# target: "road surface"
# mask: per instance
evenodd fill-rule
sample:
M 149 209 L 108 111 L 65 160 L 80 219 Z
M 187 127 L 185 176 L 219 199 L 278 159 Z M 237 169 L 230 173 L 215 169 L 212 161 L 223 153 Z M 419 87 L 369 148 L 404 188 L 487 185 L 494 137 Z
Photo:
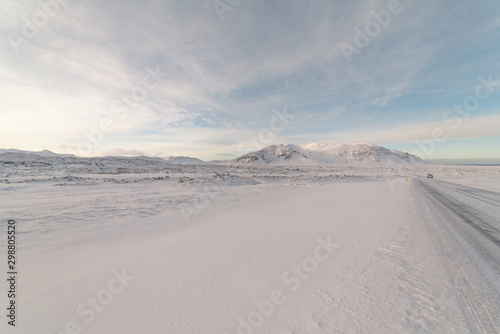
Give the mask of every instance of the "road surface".
M 434 179 L 419 178 L 414 180 L 415 187 L 422 202 L 422 214 L 427 215 L 426 221 L 428 230 L 450 276 L 450 281 L 454 283 L 453 290 L 471 333 L 498 333 L 500 328 L 500 193 L 446 182 Z

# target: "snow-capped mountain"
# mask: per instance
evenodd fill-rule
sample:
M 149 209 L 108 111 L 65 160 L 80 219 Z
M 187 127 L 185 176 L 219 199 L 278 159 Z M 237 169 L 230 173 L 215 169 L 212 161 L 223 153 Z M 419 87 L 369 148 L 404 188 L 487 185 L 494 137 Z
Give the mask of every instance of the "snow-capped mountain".
M 370 144 L 321 144 L 313 143 L 302 145 L 272 145 L 258 151 L 249 153 L 242 156 L 231 161 L 231 163 L 242 164 L 283 165 L 322 165 L 326 164 L 337 165 L 406 165 L 421 164 L 425 163 L 422 159 L 410 154 Z
M 172 164 L 204 164 L 207 163 L 199 159 L 190 157 L 181 156 L 177 157 L 171 156 L 167 158 L 166 157 L 165 161 Z

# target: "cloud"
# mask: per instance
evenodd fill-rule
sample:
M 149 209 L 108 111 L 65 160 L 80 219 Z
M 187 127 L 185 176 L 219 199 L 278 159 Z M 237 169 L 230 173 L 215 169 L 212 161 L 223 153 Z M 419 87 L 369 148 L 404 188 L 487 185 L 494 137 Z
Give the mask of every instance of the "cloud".
M 464 0 L 449 4 L 428 1 L 424 4 L 401 0 L 402 11 L 348 64 L 340 50 L 341 43 L 353 43 L 356 27 L 363 28 L 373 17 L 371 13 L 387 8 L 387 1 L 382 1 L 246 2 L 229 13 L 221 23 L 210 1 L 120 1 L 102 2 L 89 0 L 65 4 L 15 52 L 7 36 L 23 36 L 23 29 L 42 8 L 39 1 L 21 1 L 8 3 L 0 15 L 0 26 L 8 35 L 0 41 L 0 121 L 4 125 L 0 140 L 11 147 L 28 148 L 43 145 L 50 148 L 66 145 L 73 147 L 86 138 L 84 133 L 98 129 L 103 118 L 112 120 L 114 128 L 92 152 L 98 154 L 117 148 L 126 148 L 147 152 L 171 151 L 204 157 L 226 151 L 229 142 L 238 142 L 266 127 L 273 109 L 290 108 L 300 121 L 281 134 L 280 140 L 301 140 L 357 141 L 364 138 L 387 142 L 418 138 L 426 133 L 426 126 L 441 119 L 440 107 L 461 102 L 475 87 L 478 76 L 499 72 L 498 48 L 494 42 L 499 36 L 500 19 L 494 13 L 500 6 L 496 1 L 482 7 Z M 131 95 L 143 81 L 148 69 L 159 65 L 166 74 L 161 83 L 131 110 L 126 118 L 120 117 L 112 107 L 115 100 Z M 494 107 L 500 96 L 496 92 L 475 116 L 484 116 L 498 112 Z M 397 131 L 397 122 L 411 124 Z M 380 124 L 381 117 L 387 117 L 387 125 Z M 385 127 L 394 128 L 384 135 Z
M 290 138 L 293 142 L 302 143 L 314 140 L 319 143 L 350 143 L 355 142 L 378 143 L 386 143 L 390 144 L 399 143 L 413 143 L 433 140 L 437 136 L 433 133 L 440 133 L 439 137 L 448 140 L 458 140 L 497 137 L 499 135 L 498 126 L 500 123 L 500 115 L 492 115 L 488 116 L 484 116 L 461 119 L 456 117 L 450 117 L 445 121 L 410 124 L 387 128 L 379 129 L 353 130 L 327 134 L 319 136 L 304 135 L 294 136 Z

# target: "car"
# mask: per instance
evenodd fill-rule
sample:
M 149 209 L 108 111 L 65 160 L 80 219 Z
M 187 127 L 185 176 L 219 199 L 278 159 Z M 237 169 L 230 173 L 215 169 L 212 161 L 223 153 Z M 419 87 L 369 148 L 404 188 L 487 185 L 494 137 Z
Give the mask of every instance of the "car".
M 428 175 L 427 173 L 427 178 L 433 178 L 433 175 L 429 173 Z

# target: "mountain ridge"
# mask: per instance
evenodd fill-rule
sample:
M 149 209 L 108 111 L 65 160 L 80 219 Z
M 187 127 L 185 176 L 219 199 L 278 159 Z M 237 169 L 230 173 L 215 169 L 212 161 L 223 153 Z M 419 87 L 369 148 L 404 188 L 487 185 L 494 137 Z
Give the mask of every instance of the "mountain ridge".
M 171 164 L 247 164 L 270 165 L 382 165 L 386 164 L 393 165 L 425 164 L 423 160 L 411 154 L 395 150 L 391 150 L 380 146 L 364 143 L 340 144 L 326 144 L 310 143 L 299 145 L 287 144 L 271 145 L 254 152 L 250 152 L 231 160 L 225 161 L 212 161 L 206 162 L 197 158 L 184 156 L 171 156 L 164 158 L 157 157 L 137 156 L 132 157 L 122 156 L 81 157 L 71 154 L 60 154 L 45 150 L 36 152 L 13 149 L 0 149 L 0 160 L 36 160 L 48 158 L 90 159 L 104 159 L 108 158 L 123 159 L 161 160 Z
M 296 145 L 290 144 L 270 145 L 258 151 L 248 153 L 230 161 L 230 163 L 239 164 L 283 165 L 370 165 L 401 164 L 405 165 L 414 164 L 423 164 L 426 162 L 411 154 L 378 146 L 371 144 L 322 144 L 312 143 L 310 144 Z

